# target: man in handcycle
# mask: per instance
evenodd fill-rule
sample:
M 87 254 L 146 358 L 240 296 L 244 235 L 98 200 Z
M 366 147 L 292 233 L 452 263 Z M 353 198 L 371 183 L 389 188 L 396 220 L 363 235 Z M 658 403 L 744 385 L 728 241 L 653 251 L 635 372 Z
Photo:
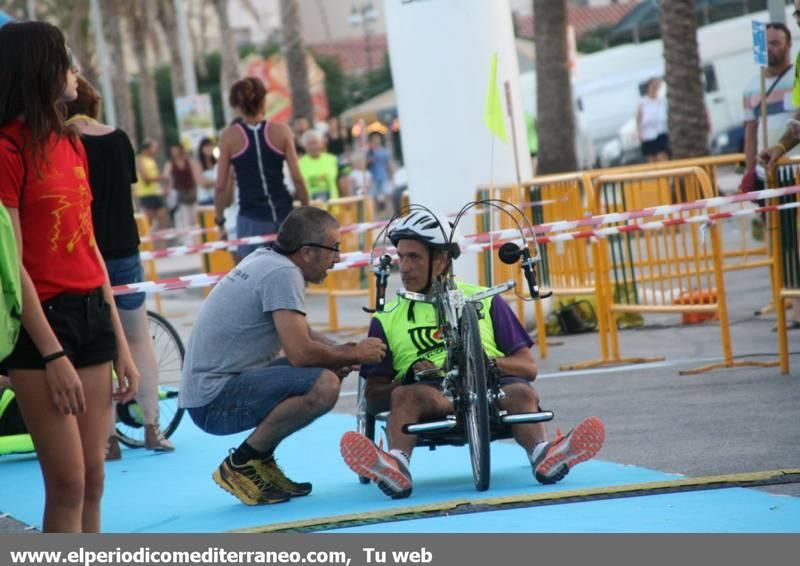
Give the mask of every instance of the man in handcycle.
M 387 495 L 395 499 L 408 497 L 411 493 L 410 457 L 416 444 L 416 435 L 403 433 L 403 425 L 440 419 L 454 412 L 453 402 L 443 394 L 441 369 L 446 359 L 446 351 L 439 332 L 434 305 L 399 297 L 382 312 L 374 314 L 368 336 L 383 340 L 387 346 L 387 354 L 380 363 L 362 366 L 360 375 L 366 379 L 366 411 L 373 416 L 388 410 L 388 453 L 363 435 L 349 430 L 340 441 L 341 453 L 348 466 L 359 476 L 371 479 Z M 505 301 L 498 295 L 483 300 L 483 318 L 480 322 L 481 342 L 492 370 L 497 372 L 504 397 L 498 399 L 498 408 L 512 414 L 538 412 L 540 399 L 532 384 L 537 374 L 537 366 L 531 350 L 532 341 Z M 431 292 L 432 282 L 446 272 L 450 263 L 460 255 L 460 248 L 453 237 L 448 242 L 449 224 L 426 211 L 415 211 L 400 220 L 388 236 L 397 251 L 402 282 L 406 290 L 426 294 Z M 513 438 L 524 450 L 531 464 L 534 477 L 542 484 L 553 484 L 564 478 L 572 467 L 595 456 L 602 446 L 605 434 L 602 420 L 590 416 L 566 435 L 547 442 L 545 425 L 540 422 L 511 424 Z M 477 292 L 481 288 L 457 283 L 467 296 Z

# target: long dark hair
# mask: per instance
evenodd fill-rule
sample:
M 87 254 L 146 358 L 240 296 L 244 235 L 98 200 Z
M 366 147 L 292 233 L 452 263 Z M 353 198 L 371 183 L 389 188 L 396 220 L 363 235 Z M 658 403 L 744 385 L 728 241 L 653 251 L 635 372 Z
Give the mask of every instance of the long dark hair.
M 55 26 L 42 22 L 7 23 L 0 30 L 0 127 L 20 116 L 24 119 L 26 134 L 24 138 L 25 149 L 33 156 L 34 168 L 40 173 L 42 163 L 46 163 L 46 150 L 48 139 L 52 134 L 63 135 L 71 134 L 71 130 L 66 127 L 59 101 L 66 85 L 66 78 L 71 65 L 62 32 Z
M 213 143 L 210 138 L 203 138 L 200 143 L 197 150 L 198 154 L 198 159 L 204 171 L 212 169 L 217 162 L 216 158 L 212 155 L 208 156 L 204 153 L 203 149 L 208 146 L 212 146 L 213 148 Z

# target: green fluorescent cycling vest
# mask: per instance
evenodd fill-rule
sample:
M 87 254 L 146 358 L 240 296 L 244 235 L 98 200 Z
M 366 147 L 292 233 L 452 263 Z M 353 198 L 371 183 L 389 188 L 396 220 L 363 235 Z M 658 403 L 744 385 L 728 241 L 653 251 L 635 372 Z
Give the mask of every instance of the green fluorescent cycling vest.
M 433 305 L 419 302 L 414 307 L 414 321 L 408 320 L 408 311 L 412 301 L 398 297 L 387 306 L 385 311 L 374 315 L 382 326 L 393 359 L 394 379 L 399 380 L 403 378 L 411 364 L 420 359 L 426 359 L 441 368 L 447 358 L 439 327 L 437 325 L 435 309 Z M 494 329 L 490 314 L 492 296 L 481 301 L 483 307 L 479 314 L 479 327 L 483 348 L 490 359 L 504 356 L 495 343 Z M 486 288 L 457 282 L 457 286 L 467 297 Z
M 796 107 L 800 107 L 800 72 L 798 69 L 800 66 L 800 51 L 797 55 L 795 62 L 795 79 L 793 87 L 792 98 L 792 104 Z

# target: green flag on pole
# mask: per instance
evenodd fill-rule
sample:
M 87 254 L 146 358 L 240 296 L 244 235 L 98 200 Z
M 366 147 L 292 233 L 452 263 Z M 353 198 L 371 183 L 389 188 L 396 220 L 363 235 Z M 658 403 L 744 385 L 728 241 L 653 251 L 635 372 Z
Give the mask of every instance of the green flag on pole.
M 505 143 L 508 143 L 508 139 L 502 107 L 501 101 L 500 90 L 497 83 L 497 53 L 492 56 L 488 89 L 484 113 L 484 122 L 489 130 Z

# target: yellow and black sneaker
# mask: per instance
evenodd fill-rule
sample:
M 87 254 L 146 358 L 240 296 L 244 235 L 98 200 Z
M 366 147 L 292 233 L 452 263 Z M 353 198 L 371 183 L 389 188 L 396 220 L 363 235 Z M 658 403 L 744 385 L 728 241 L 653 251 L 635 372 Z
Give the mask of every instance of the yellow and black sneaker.
M 291 500 L 291 494 L 282 490 L 272 483 L 265 475 L 262 462 L 254 459 L 241 466 L 234 465 L 231 457 L 233 449 L 212 475 L 212 479 L 223 489 L 234 496 L 247 505 L 272 504 L 285 502 Z
M 275 460 L 274 456 L 271 456 L 261 461 L 261 468 L 262 474 L 272 485 L 294 497 L 305 496 L 311 493 L 313 485 L 309 482 L 296 482 L 287 477 Z

